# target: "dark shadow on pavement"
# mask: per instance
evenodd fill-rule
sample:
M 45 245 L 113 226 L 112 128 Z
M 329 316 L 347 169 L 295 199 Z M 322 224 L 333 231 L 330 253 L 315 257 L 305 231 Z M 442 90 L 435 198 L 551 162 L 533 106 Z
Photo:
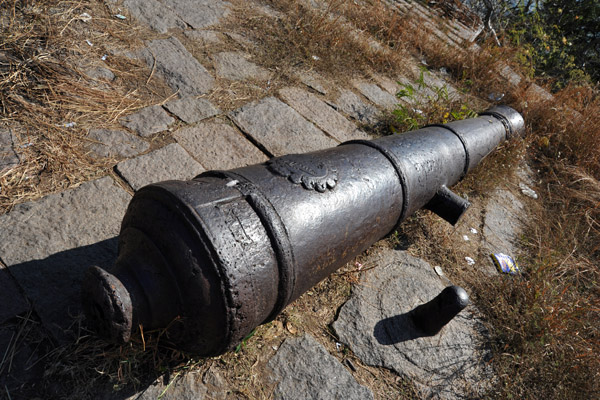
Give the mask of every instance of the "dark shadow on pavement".
M 375 325 L 373 334 L 379 344 L 386 345 L 394 345 L 394 344 L 427 336 L 416 327 L 410 315 L 410 312 L 382 319 Z
M 72 325 L 75 316 L 81 313 L 81 306 L 80 289 L 85 270 L 91 266 L 110 267 L 116 259 L 117 251 L 117 237 L 54 254 L 42 260 L 34 260 L 8 267 L 10 273 L 20 285 L 28 299 L 33 303 L 34 308 L 44 325 L 58 343 L 67 343 L 73 340 L 68 328 Z
M 118 351 L 118 346 L 105 343 L 93 337 L 85 328 L 85 322 L 81 314 L 81 302 L 80 287 L 86 269 L 94 265 L 107 268 L 114 264 L 117 253 L 117 237 L 58 253 L 41 260 L 35 260 L 0 269 L 0 376 L 0 398 L 7 396 L 13 400 L 31 398 L 71 398 L 79 381 L 75 379 L 71 382 L 68 378 L 69 374 L 60 372 L 53 377 L 57 365 L 73 366 L 72 375 L 78 375 L 77 367 L 92 369 L 97 366 L 87 364 L 96 356 L 100 361 L 103 351 Z M 148 382 L 141 382 L 136 389 L 125 388 L 117 392 L 112 390 L 112 383 L 107 380 L 98 379 L 99 388 L 90 387 L 88 393 L 95 393 L 90 398 L 124 399 L 147 387 L 156 376 L 148 376 Z M 100 354 L 89 354 L 89 349 L 101 349 Z

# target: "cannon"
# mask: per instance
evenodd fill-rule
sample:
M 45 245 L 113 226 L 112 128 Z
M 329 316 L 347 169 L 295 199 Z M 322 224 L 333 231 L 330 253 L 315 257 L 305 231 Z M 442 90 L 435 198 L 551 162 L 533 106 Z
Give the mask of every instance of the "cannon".
M 256 327 L 273 319 L 288 305 L 313 286 L 377 241 L 396 230 L 400 223 L 420 208 L 427 208 L 454 225 L 470 204 L 447 188 L 462 178 L 500 143 L 524 131 L 524 122 L 520 114 L 507 106 L 496 106 L 475 118 L 426 127 L 419 130 L 368 140 L 348 141 L 334 148 L 303 154 L 293 154 L 273 158 L 265 163 L 226 171 L 208 171 L 188 181 L 167 181 L 145 186 L 133 196 L 123 220 L 118 241 L 118 258 L 110 272 L 95 266 L 87 270 L 82 289 L 83 308 L 90 326 L 101 335 L 121 343 L 126 342 L 142 327 L 145 331 L 165 328 L 169 340 L 181 349 L 203 356 L 214 356 L 230 350 Z M 433 334 L 439 330 L 440 324 L 427 322 L 427 306 L 418 313 L 418 321 Z M 459 311 L 464 305 L 447 307 Z

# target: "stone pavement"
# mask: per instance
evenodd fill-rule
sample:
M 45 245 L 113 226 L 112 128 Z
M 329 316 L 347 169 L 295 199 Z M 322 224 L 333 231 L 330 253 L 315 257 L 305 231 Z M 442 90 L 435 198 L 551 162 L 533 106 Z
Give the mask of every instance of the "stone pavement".
M 451 399 L 481 397 L 490 384 L 492 375 L 490 366 L 486 363 L 492 357 L 486 346 L 486 330 L 478 318 L 476 309 L 471 305 L 446 325 L 439 334 L 431 337 L 424 336 L 414 324 L 407 313 L 419 305 L 427 302 L 436 296 L 450 283 L 435 273 L 431 265 L 402 251 L 394 250 L 385 250 L 369 259 L 369 266 L 376 266 L 371 274 L 364 274 L 360 284 L 356 286 L 350 299 L 342 308 L 333 326 L 341 341 L 349 346 L 362 361 L 369 365 L 386 367 L 411 380 L 424 398 L 439 397 Z
M 301 84 L 282 88 L 275 94 L 253 99 L 235 109 L 220 109 L 209 100 L 211 94 L 234 82 L 249 86 L 269 80 L 272 72 L 255 63 L 245 45 L 208 55 L 214 64 L 209 68 L 201 63 L 180 39 L 182 34 L 200 48 L 220 40 L 219 25 L 233 12 L 231 3 L 214 0 L 125 0 L 121 3 L 126 16 L 164 35 L 133 52 L 172 89 L 175 98 L 161 105 L 153 105 L 121 118 L 115 128 L 90 130 L 89 151 L 97 157 L 113 157 L 119 160 L 111 174 L 39 200 L 21 204 L 0 217 L 0 330 L 26 315 L 35 314 L 55 344 L 73 341 L 73 324 L 80 313 L 79 288 L 83 271 L 91 265 L 110 266 L 116 258 L 116 239 L 122 217 L 133 192 L 150 183 L 170 179 L 189 179 L 206 170 L 233 168 L 266 161 L 269 157 L 318 150 L 349 140 L 369 138 L 361 127 L 375 123 L 381 112 L 396 107 L 395 82 L 412 80 L 403 76 L 378 77 L 352 81 L 350 86 L 332 88 L 323 84 L 327 80 L 311 71 L 297 71 Z M 477 393 L 487 384 L 489 372 L 482 364 L 488 356 L 483 345 L 485 335 L 472 307 L 435 338 L 404 337 L 402 315 L 414 306 L 433 297 L 444 285 L 425 262 L 394 252 L 372 262 L 382 264 L 376 273 L 367 274 L 333 326 L 339 336 L 364 363 L 391 369 L 415 381 L 424 395 L 450 398 Z M 286 340 L 269 363 L 275 398 L 333 398 L 362 399 L 373 398 L 372 390 L 357 383 L 351 372 L 309 334 Z M 193 374 L 182 375 L 170 386 L 159 380 L 132 398 L 149 399 L 165 394 L 164 398 L 220 398 L 227 390 L 219 377 Z M 398 13 L 418 13 L 444 41 L 456 46 L 471 38 L 474 31 L 457 22 L 449 23 L 447 33 L 440 30 L 432 12 L 414 2 L 395 1 Z M 0 172 L 18 164 L 17 143 L 9 127 L 0 127 Z M 0 379 L 1 386 L 13 391 L 20 383 L 15 377 L 44 355 L 35 356 Z M 254 7 L 276 22 L 277 12 L 252 1 L 245 6 Z M 14 333 L 0 335 L 0 357 L 13 342 Z M 498 232 L 497 215 L 489 213 L 487 237 Z M 431 75 L 431 87 L 450 86 L 443 78 Z M 171 138 L 157 149 L 154 139 L 161 135 Z M 470 387 L 465 381 L 479 381 Z

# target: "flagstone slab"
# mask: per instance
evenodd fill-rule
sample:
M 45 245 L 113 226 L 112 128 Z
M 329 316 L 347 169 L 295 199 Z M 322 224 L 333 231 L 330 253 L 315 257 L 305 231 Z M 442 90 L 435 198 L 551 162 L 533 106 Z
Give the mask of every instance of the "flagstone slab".
M 148 143 L 138 137 L 123 130 L 103 129 L 93 129 L 89 131 L 87 138 L 89 141 L 87 147 L 95 157 L 118 158 L 123 158 L 132 157 L 144 152 L 151 146 Z
M 341 342 L 345 343 L 366 364 L 390 369 L 413 382 L 425 398 L 459 399 L 464 398 L 481 398 L 491 384 L 493 373 L 488 363 L 491 355 L 487 342 L 488 335 L 472 304 L 463 310 L 435 336 L 426 336 L 416 327 L 408 313 L 414 308 L 435 298 L 449 284 L 437 275 L 429 264 L 402 251 L 387 249 L 371 257 L 369 263 L 372 268 L 354 288 L 351 298 L 341 309 L 333 327 Z
M 250 56 L 248 54 L 241 52 L 222 52 L 212 56 L 217 76 L 227 79 L 237 81 L 250 80 L 265 80 L 269 79 L 270 73 L 265 69 L 249 61 Z
M 392 110 L 396 108 L 398 101 L 396 97 L 388 92 L 382 89 L 377 85 L 373 83 L 365 82 L 355 82 L 354 85 L 364 96 L 375 104 L 383 108 L 388 110 Z
M 349 90 L 341 90 L 335 101 L 334 106 L 339 110 L 347 114 L 361 123 L 368 124 L 373 124 L 377 122 L 377 118 L 378 110 L 373 106 L 364 101 L 355 93 Z
M 147 47 L 141 53 L 149 68 L 153 70 L 164 79 L 169 86 L 182 97 L 189 96 L 194 96 L 208 93 L 214 86 L 214 79 L 206 69 L 200 63 L 183 45 L 176 37 L 171 37 L 167 39 L 158 39 L 150 42 Z
M 230 115 L 233 121 L 245 132 L 272 155 L 277 156 L 293 153 L 302 153 L 319 150 L 335 146 L 339 143 L 326 135 L 289 106 L 274 97 L 268 97 L 258 101 L 248 104 L 234 111 Z
M 230 3 L 220 0 L 161 0 L 161 2 L 169 7 L 177 16 L 194 29 L 203 29 L 217 24 L 230 14 Z
M 504 253 L 513 257 L 517 256 L 518 242 L 519 238 L 524 228 L 526 215 L 524 203 L 511 192 L 507 189 L 500 188 L 493 191 L 487 200 L 484 210 L 483 228 L 482 233 L 484 237 L 484 247 L 488 253 Z M 495 269 L 490 266 L 490 272 L 495 272 Z
M 186 28 L 187 24 L 179 17 L 165 4 L 157 0 L 124 0 L 123 4 L 129 11 L 134 18 L 140 22 L 147 25 L 159 33 L 166 33 L 171 29 L 177 28 L 182 29 Z
M 317 400 L 326 399 L 363 400 L 373 399 L 373 394 L 370 389 L 359 384 L 345 367 L 318 342 L 310 335 L 306 334 L 299 337 L 289 338 L 282 344 L 274 357 L 269 361 L 268 366 L 272 371 L 272 380 L 278 383 L 274 393 L 274 399 L 312 399 Z
M 191 179 L 204 171 L 204 168 L 189 155 L 179 144 L 173 143 L 162 148 L 135 158 L 120 162 L 116 167 L 117 171 L 131 186 L 136 191 L 143 187 L 152 183 L 169 180 L 186 180 Z
M 192 97 L 187 97 L 179 99 L 173 100 L 165 104 L 164 107 L 170 112 L 175 115 L 183 121 L 189 124 L 195 123 L 218 114 L 220 111 L 209 101 L 205 99 Z
M 122 125 L 132 130 L 143 137 L 148 137 L 154 134 L 167 130 L 169 126 L 176 121 L 171 116 L 167 114 L 163 108 L 157 105 L 146 107 L 135 113 L 122 118 L 119 121 Z
M 304 117 L 313 123 L 322 130 L 339 141 L 342 142 L 355 139 L 369 139 L 368 135 L 357 128 L 353 123 L 337 112 L 330 106 L 315 95 L 307 91 L 297 88 L 289 87 L 280 90 L 279 93 L 283 100 L 292 107 Z
M 180 129 L 174 133 L 176 140 L 180 144 L 197 160 L 208 170 L 226 170 L 267 161 L 268 157 L 256 147 L 238 131 L 230 125 L 224 123 L 212 122 L 202 123 L 192 127 L 187 127 Z
M 12 136 L 10 129 L 0 127 L 0 172 L 4 170 L 15 166 L 19 164 L 19 159 L 14 149 L 13 141 Z

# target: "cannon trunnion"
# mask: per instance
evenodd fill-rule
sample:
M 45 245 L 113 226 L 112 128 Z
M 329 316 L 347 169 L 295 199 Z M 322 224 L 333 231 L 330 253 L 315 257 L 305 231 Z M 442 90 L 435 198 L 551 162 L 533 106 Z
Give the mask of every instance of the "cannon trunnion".
M 96 267 L 88 269 L 83 287 L 83 303 L 87 319 L 100 334 L 124 343 L 142 326 L 144 330 L 168 328 L 169 339 L 184 349 L 205 356 L 220 354 L 232 348 L 257 326 L 274 318 L 292 301 L 378 240 L 390 233 L 405 219 L 420 208 L 427 207 L 454 225 L 470 204 L 447 189 L 472 169 L 502 141 L 523 131 L 523 118 L 511 108 L 500 105 L 478 117 L 368 141 L 351 141 L 334 148 L 306 154 L 297 154 L 274 158 L 265 163 L 227 171 L 208 171 L 189 181 L 166 181 L 144 187 L 135 194 L 124 217 L 119 238 L 119 254 L 114 268 L 109 271 Z

